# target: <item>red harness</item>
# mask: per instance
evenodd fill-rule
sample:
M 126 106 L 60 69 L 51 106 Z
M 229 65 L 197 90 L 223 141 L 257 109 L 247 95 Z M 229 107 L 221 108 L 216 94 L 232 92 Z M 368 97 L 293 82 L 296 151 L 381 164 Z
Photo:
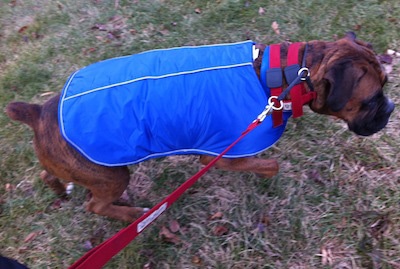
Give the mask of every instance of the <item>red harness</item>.
M 316 93 L 312 91 L 307 92 L 306 88 L 303 81 L 293 86 L 290 92 L 290 99 L 285 99 L 284 102 L 287 106 L 291 106 L 292 114 L 293 118 L 297 118 L 303 115 L 303 106 L 311 101 L 316 98 Z M 289 46 L 287 58 L 287 66 L 284 70 L 284 72 L 287 84 L 290 84 L 298 74 L 298 73 L 301 68 L 299 62 L 299 51 L 302 43 L 298 42 L 297 43 L 293 43 Z M 270 69 L 281 69 L 281 61 L 280 44 L 275 44 L 270 46 Z M 274 110 L 272 116 L 273 117 L 274 127 L 276 127 L 283 124 L 283 110 Z M 270 89 L 271 93 L 271 96 L 279 96 L 282 92 L 282 84 L 281 86 L 272 88 Z M 279 106 L 278 102 L 275 98 L 275 105 Z M 305 56 L 302 65 L 304 66 Z

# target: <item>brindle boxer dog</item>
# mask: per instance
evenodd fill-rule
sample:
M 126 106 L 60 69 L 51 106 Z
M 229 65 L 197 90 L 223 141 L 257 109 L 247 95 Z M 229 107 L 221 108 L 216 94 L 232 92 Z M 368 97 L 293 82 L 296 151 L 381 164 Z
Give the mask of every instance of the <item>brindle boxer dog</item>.
M 348 33 L 345 37 L 334 42 L 316 41 L 309 41 L 306 59 L 306 64 L 310 71 L 312 83 L 318 97 L 308 104 L 315 113 L 332 115 L 342 119 L 347 123 L 350 130 L 359 135 L 364 136 L 372 135 L 386 126 L 390 115 L 394 109 L 394 104 L 383 94 L 383 87 L 387 80 L 387 77 L 370 45 L 357 39 L 354 34 Z M 127 166 L 110 167 L 93 163 L 79 152 L 66 141 L 60 133 L 58 117 L 58 110 L 60 95 L 50 99 L 43 105 L 31 104 L 20 102 L 12 102 L 6 108 L 6 113 L 11 119 L 23 122 L 30 126 L 34 132 L 34 146 L 37 156 L 45 170 L 41 173 L 41 178 L 59 194 L 65 193 L 65 188 L 59 179 L 78 184 L 83 186 L 90 190 L 92 195 L 86 206 L 88 210 L 94 213 L 125 221 L 132 222 L 144 212 L 143 208 L 123 206 L 112 204 L 119 199 L 127 186 L 130 178 Z M 216 167 L 227 170 L 240 171 L 250 171 L 269 178 L 278 172 L 278 165 L 275 160 L 248 157 L 244 158 L 224 158 L 217 162 Z M 266 46 L 257 44 L 261 54 L 254 62 L 253 67 L 258 77 L 260 72 L 263 51 Z M 201 155 L 199 160 L 204 164 L 208 164 L 215 156 Z M 285 54 L 289 44 L 283 42 L 281 54 Z M 306 43 L 302 43 L 299 58 L 302 59 Z M 286 66 L 286 60 L 282 58 L 282 67 Z

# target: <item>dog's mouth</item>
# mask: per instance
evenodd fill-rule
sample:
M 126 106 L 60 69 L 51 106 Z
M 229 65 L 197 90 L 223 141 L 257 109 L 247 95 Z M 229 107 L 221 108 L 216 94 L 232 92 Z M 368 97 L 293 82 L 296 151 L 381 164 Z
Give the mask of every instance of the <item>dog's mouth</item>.
M 349 129 L 358 135 L 365 136 L 369 136 L 383 129 L 387 125 L 389 118 L 395 107 L 394 103 L 389 99 L 382 96 L 382 98 L 376 98 L 370 101 L 363 105 L 362 110 L 365 110 L 366 112 L 362 118 L 358 118 L 352 122 L 348 122 Z

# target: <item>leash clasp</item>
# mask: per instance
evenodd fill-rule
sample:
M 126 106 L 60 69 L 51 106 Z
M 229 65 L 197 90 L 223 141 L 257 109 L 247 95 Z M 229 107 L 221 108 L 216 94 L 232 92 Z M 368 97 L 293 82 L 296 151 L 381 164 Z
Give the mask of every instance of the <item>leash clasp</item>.
M 268 104 L 265 108 L 263 112 L 259 115 L 258 116 L 256 121 L 263 122 L 267 116 L 271 114 L 274 110 L 282 110 L 284 106 L 283 101 L 278 99 L 278 97 L 276 96 L 271 96 L 268 100 Z M 279 102 L 279 106 L 275 106 L 275 99 Z

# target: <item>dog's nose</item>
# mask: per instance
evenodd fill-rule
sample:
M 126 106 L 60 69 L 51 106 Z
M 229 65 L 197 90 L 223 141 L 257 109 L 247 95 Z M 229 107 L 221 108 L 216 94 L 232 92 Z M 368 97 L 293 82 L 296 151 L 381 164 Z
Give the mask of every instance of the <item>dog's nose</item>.
M 386 112 L 387 114 L 391 114 L 394 110 L 395 106 L 394 102 L 390 99 L 387 99 L 387 103 Z

